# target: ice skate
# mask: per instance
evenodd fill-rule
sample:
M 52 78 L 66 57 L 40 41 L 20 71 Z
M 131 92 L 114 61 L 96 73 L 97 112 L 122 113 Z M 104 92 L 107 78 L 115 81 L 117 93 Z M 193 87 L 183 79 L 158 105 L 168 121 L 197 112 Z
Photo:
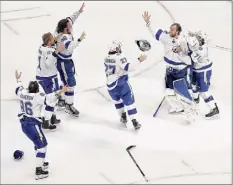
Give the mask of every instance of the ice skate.
M 215 102 L 216 107 L 209 112 L 209 113 L 205 115 L 206 119 L 209 120 L 218 119 L 219 117 L 219 110 L 217 105 Z
M 51 123 L 52 125 L 57 124 L 58 124 L 62 121 L 59 119 L 57 119 L 55 114 L 53 114 L 51 118 Z
M 50 120 L 44 120 L 42 124 L 42 127 L 43 129 L 52 131 L 56 130 L 56 125 L 54 125 L 50 124 Z
M 127 116 L 125 112 L 123 113 L 122 114 L 120 120 L 121 123 L 126 124 L 127 122 Z
M 79 115 L 79 111 L 72 105 L 74 104 L 66 104 L 65 112 L 72 115 L 73 116 L 78 117 Z
M 44 162 L 43 165 L 43 170 L 44 170 L 48 169 L 49 165 L 49 162 Z
M 49 172 L 47 171 L 45 171 L 41 168 L 43 167 L 38 167 L 36 168 L 35 179 L 37 180 L 41 179 L 46 178 L 49 176 Z
M 139 124 L 139 122 L 135 119 L 133 119 L 132 122 L 135 130 L 139 130 L 141 128 L 141 124 Z

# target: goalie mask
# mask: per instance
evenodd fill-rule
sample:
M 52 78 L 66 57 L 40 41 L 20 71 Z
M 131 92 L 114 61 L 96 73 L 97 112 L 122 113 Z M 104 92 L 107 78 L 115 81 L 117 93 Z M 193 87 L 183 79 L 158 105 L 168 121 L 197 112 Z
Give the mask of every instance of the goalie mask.
M 144 52 L 147 51 L 149 51 L 151 48 L 151 44 L 146 40 L 137 40 L 135 41 L 140 50 Z
M 188 36 L 192 37 L 196 37 L 196 38 L 198 41 L 199 42 L 199 46 L 200 46 L 204 45 L 207 41 L 207 37 L 206 33 L 201 32 L 203 31 L 199 31 L 197 32 L 190 32 L 189 31 Z

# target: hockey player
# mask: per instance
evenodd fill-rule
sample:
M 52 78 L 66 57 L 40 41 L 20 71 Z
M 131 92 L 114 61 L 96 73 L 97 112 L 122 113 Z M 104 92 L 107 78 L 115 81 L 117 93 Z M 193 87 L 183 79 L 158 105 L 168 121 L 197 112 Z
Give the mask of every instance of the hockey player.
M 212 61 L 209 59 L 208 54 L 208 47 L 206 43 L 207 41 L 207 36 L 200 31 L 198 32 L 189 32 L 187 36 L 186 37 L 189 49 L 191 51 L 190 56 L 193 62 L 193 72 L 192 77 L 193 93 L 194 99 L 196 103 L 199 103 L 199 95 L 200 95 L 208 106 L 210 110 L 210 112 L 209 113 L 205 115 L 206 119 L 211 119 L 218 118 L 219 116 L 219 110 L 217 105 L 213 97 L 209 91 L 210 79 L 211 79 L 212 71 Z
M 62 36 L 57 40 L 57 45 L 61 44 L 61 43 L 65 45 L 65 49 L 61 52 L 58 55 L 57 68 L 60 74 L 60 77 L 64 85 L 68 85 L 69 88 L 64 97 L 65 99 L 65 109 L 66 113 L 70 114 L 77 117 L 79 116 L 79 112 L 74 106 L 74 89 L 76 85 L 75 72 L 75 68 L 72 56 L 74 50 L 85 37 L 86 34 L 83 32 L 79 39 L 75 40 L 74 39 L 72 32 L 72 25 L 76 20 L 80 14 L 83 10 L 83 9 L 85 5 L 83 2 L 83 4 L 79 11 L 76 12 L 68 18 L 60 20 L 58 23 L 56 31 L 57 34 L 61 34 L 62 32 Z M 59 104 L 61 107 L 62 101 L 62 100 L 60 100 Z
M 55 109 L 56 102 L 53 101 L 54 93 L 60 89 L 58 82 L 57 73 L 58 73 L 57 68 L 57 57 L 58 53 L 62 51 L 65 47 L 64 44 L 60 44 L 55 50 L 54 47 L 55 43 L 54 42 L 54 38 L 52 34 L 50 33 L 45 33 L 42 37 L 43 43 L 40 47 L 38 52 L 38 64 L 37 69 L 36 78 L 43 89 L 46 95 L 44 118 L 44 121 L 42 126 L 44 129 L 48 129 L 52 130 L 56 128 L 56 124 L 61 122 L 57 119 L 54 111 Z
M 165 79 L 166 83 L 166 99 L 170 106 L 169 113 L 178 113 L 184 111 L 186 115 L 190 122 L 194 121 L 196 117 L 196 110 L 195 106 L 192 101 L 191 91 L 190 76 L 190 71 L 191 59 L 187 54 L 183 54 L 182 50 L 188 50 L 187 44 L 185 39 L 180 36 L 182 29 L 179 23 L 173 23 L 170 27 L 170 31 L 168 32 L 160 29 L 156 32 L 152 29 L 150 19 L 151 16 L 146 12 L 144 12 L 143 17 L 144 21 L 145 21 L 149 31 L 152 35 L 154 37 L 164 45 L 164 59 L 166 66 L 166 75 Z M 173 86 L 175 81 L 177 85 L 178 83 L 179 90 Z M 183 99 L 184 101 L 180 100 Z M 186 103 L 183 102 L 186 101 Z
M 22 74 L 17 72 L 16 70 L 15 75 L 17 82 L 17 87 L 15 91 L 16 95 L 19 97 L 21 110 L 19 114 L 18 115 L 22 130 L 27 137 L 34 143 L 34 148 L 36 152 L 36 167 L 35 178 L 36 180 L 48 177 L 49 173 L 49 172 L 45 170 L 48 168 L 49 163 L 45 161 L 47 148 L 47 141 L 41 127 L 42 122 L 41 117 L 41 111 L 43 108 L 44 103 L 45 99 L 45 94 L 39 92 L 39 84 L 35 81 L 31 81 L 29 84 L 28 89 L 24 89 L 24 88 L 21 83 L 20 79 Z M 57 102 L 57 97 L 62 93 L 67 91 L 67 87 L 64 87 L 61 91 L 56 94 L 53 94 L 53 97 L 51 97 L 51 101 Z
M 135 129 L 136 130 L 140 129 L 141 125 L 136 119 L 137 111 L 135 104 L 134 93 L 133 95 L 132 89 L 128 81 L 128 72 L 135 69 L 137 67 L 132 65 L 133 64 L 128 62 L 126 58 L 123 55 L 121 49 L 121 43 L 118 41 L 113 41 L 109 49 L 109 51 L 108 55 L 105 59 L 104 63 L 105 67 L 105 71 L 107 80 L 107 85 L 108 91 L 113 101 L 114 101 L 115 107 L 120 117 L 120 121 L 125 124 L 127 123 L 126 109 Z M 146 55 L 142 55 L 138 58 L 138 62 L 134 64 L 135 65 L 139 64 L 140 63 L 147 59 Z

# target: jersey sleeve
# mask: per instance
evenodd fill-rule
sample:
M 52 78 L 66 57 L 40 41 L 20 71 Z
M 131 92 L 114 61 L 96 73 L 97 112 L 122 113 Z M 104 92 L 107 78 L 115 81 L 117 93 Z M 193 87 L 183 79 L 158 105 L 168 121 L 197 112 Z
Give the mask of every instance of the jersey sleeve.
M 15 91 L 15 93 L 19 98 L 20 96 L 21 95 L 23 90 L 24 90 L 24 88 L 21 81 L 18 81 L 17 84 Z
M 68 17 L 67 18 L 73 25 L 74 23 L 78 18 L 80 14 L 80 13 L 81 12 L 77 11 L 75 12 Z
M 156 40 L 161 41 L 164 45 L 167 41 L 168 35 L 168 32 L 161 29 L 159 29 L 156 31 L 153 29 L 150 23 L 147 24 L 148 29 L 152 36 L 156 38 Z
M 137 68 L 140 63 L 138 60 L 136 62 L 130 63 L 125 57 L 121 57 L 120 59 L 119 57 L 119 62 L 121 69 L 122 69 L 127 72 L 133 71 L 137 69 Z
M 66 49 L 70 51 L 72 51 L 78 46 L 81 41 L 78 40 L 74 41 L 69 38 L 67 37 L 69 36 L 64 35 L 61 39 L 61 43 L 63 43 L 64 44 Z

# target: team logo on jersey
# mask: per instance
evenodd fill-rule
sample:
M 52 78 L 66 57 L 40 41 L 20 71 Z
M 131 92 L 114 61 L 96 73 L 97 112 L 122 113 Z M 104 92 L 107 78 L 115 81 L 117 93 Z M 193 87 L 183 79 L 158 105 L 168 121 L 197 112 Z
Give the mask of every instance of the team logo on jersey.
M 204 49 L 201 47 L 199 47 L 199 50 L 202 51 Z
M 172 43 L 175 43 L 175 40 L 173 38 Z
M 61 40 L 61 42 L 63 42 L 68 39 L 67 38 L 65 35 Z
M 168 72 L 172 72 L 173 70 L 173 68 L 169 66 L 170 67 L 167 67 Z

